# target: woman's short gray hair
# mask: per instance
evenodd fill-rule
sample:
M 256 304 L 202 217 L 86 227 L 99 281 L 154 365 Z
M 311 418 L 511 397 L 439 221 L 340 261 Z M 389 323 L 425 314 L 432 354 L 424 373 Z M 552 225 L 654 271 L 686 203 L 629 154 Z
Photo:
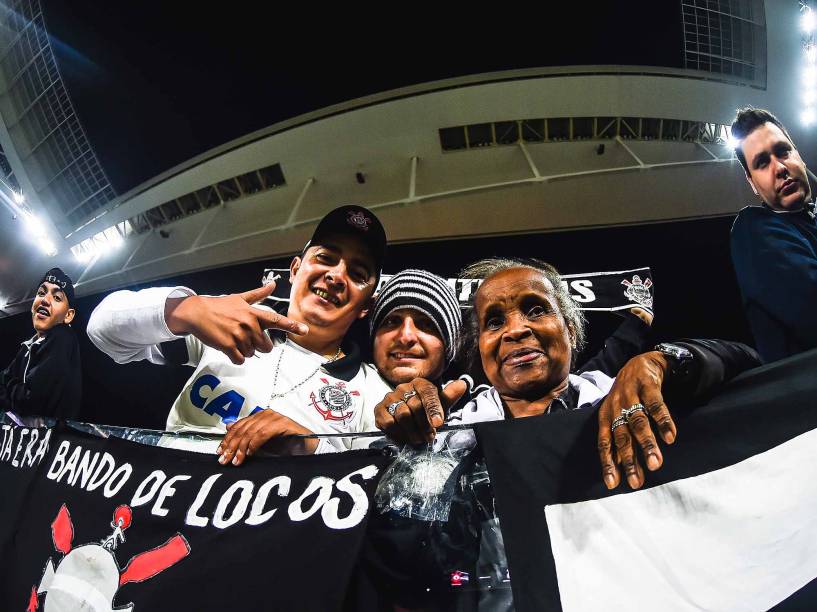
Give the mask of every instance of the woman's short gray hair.
M 568 326 L 574 345 L 574 356 L 584 347 L 585 339 L 585 319 L 577 304 L 570 295 L 566 285 L 562 282 L 558 270 L 552 265 L 537 259 L 519 258 L 496 258 L 483 259 L 466 266 L 459 274 L 460 279 L 475 279 L 486 280 L 503 271 L 516 268 L 526 268 L 541 273 L 550 283 L 554 289 L 554 294 L 560 311 Z M 478 338 L 479 327 L 474 306 L 477 291 L 473 291 L 470 298 L 471 307 L 466 326 L 466 336 L 468 343 L 472 345 Z M 467 346 L 465 352 L 469 352 Z

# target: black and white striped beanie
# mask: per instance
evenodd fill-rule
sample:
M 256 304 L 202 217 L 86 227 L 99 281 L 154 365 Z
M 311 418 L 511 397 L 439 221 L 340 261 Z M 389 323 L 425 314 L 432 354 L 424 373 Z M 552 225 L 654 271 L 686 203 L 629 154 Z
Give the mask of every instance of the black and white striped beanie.
M 458 302 L 453 290 L 443 278 L 424 270 L 408 269 L 395 275 L 385 283 L 376 298 L 371 317 L 370 330 L 372 338 L 376 329 L 382 324 L 383 320 L 396 310 L 407 308 L 416 310 L 426 315 L 433 321 L 443 340 L 446 350 L 446 364 L 448 365 L 454 360 L 459 344 L 460 332 L 462 325 L 462 318 Z

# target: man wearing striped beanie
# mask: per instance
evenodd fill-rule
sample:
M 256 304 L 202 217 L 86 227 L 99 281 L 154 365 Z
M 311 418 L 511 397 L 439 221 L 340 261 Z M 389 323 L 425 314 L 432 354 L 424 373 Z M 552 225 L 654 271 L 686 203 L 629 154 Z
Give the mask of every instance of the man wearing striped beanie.
M 462 319 L 458 303 L 453 289 L 440 277 L 424 270 L 408 269 L 397 274 L 386 282 L 377 296 L 372 311 L 370 328 L 373 342 L 373 356 L 375 364 L 381 375 L 393 385 L 409 382 L 419 377 L 437 383 L 457 355 Z

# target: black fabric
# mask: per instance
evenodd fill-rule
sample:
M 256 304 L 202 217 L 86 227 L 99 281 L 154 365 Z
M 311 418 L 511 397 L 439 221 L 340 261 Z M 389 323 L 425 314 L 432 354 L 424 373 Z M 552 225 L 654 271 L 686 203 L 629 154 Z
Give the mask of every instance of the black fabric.
M 336 208 L 325 215 L 318 224 L 314 231 L 311 239 L 304 248 L 304 252 L 311 246 L 321 245 L 322 241 L 334 235 L 347 235 L 354 236 L 370 249 L 376 267 L 373 271 L 379 280 L 380 272 L 385 254 L 387 243 L 385 231 L 379 219 L 369 210 L 361 206 L 352 204 Z
M 178 365 L 186 365 L 189 360 L 189 352 L 188 352 L 186 340 L 182 338 L 161 343 L 160 348 L 162 354 L 169 364 Z
M 75 300 L 75 296 L 73 283 L 69 276 L 63 272 L 60 268 L 56 267 L 46 271 L 37 288 L 44 283 L 47 282 L 54 284 L 60 287 L 67 299 L 69 306 L 73 304 Z
M 322 366 L 324 370 L 336 378 L 349 382 L 358 374 L 362 361 L 361 350 L 355 341 L 345 339 L 342 343 L 342 349 L 345 355 L 336 361 L 327 363 Z M 168 362 L 175 365 L 185 365 L 190 360 L 185 339 L 180 339 L 161 343 L 160 347 L 163 355 Z M 282 341 L 287 337 L 281 332 L 275 336 Z
M 652 343 L 651 327 L 638 317 L 625 310 L 624 320 L 610 337 L 605 340 L 603 348 L 597 353 L 582 363 L 576 370 L 577 374 L 592 371 L 600 371 L 614 378 L 628 360 L 650 348 Z
M 324 364 L 322 368 L 334 377 L 347 381 L 351 381 L 358 373 L 362 362 L 361 352 L 359 346 L 354 342 L 345 338 L 341 345 L 344 353 L 343 357 L 335 361 Z
M 429 521 L 406 517 L 391 511 L 375 513 L 370 519 L 360 565 L 356 573 L 354 597 L 347 601 L 347 610 L 380 609 L 392 611 L 396 607 L 413 610 L 477 610 L 474 592 L 479 586 L 477 563 L 480 550 L 481 527 L 485 521 L 493 518 L 493 497 L 489 482 L 480 476 L 485 471 L 483 455 L 478 450 L 463 458 L 449 478 L 455 484 L 447 521 Z M 462 585 L 452 585 L 452 574 L 464 572 L 470 580 Z
M 32 344 L 30 348 L 23 343 L 12 362 L 0 374 L 0 410 L 13 412 L 22 416 L 36 415 L 61 418 L 75 418 L 79 413 L 81 402 L 81 390 L 82 378 L 79 346 L 75 333 L 69 325 L 61 324 L 48 330 L 42 342 Z
M 817 320 L 814 314 L 814 307 L 817 302 L 817 227 L 813 218 L 805 211 L 798 213 L 776 213 L 764 206 L 751 206 L 740 210 L 731 230 L 731 255 L 746 315 L 750 324 L 758 350 L 764 361 L 769 362 L 817 347 Z
M 543 511 L 546 505 L 596 499 L 630 492 L 624 485 L 609 492 L 602 482 L 596 449 L 597 413 L 590 407 L 517 420 L 478 424 L 475 428 L 478 440 L 485 454 L 496 498 L 496 506 L 503 530 L 517 610 L 560 610 L 559 594 L 547 527 Z M 656 472 L 647 472 L 645 489 L 729 466 L 774 447 L 817 426 L 817 350 L 749 371 L 734 379 L 722 393 L 686 416 L 677 418 L 678 438 L 673 446 L 662 445 L 665 465 Z M 684 414 L 683 407 L 672 405 L 674 415 Z M 808 609 L 816 609 L 817 601 L 810 599 Z
M 135 611 L 223 610 L 340 610 L 361 543 L 374 488 L 389 459 L 375 451 L 291 458 L 253 459 L 239 468 L 220 466 L 213 455 L 146 446 L 116 438 L 103 439 L 65 430 L 52 432 L 47 455 L 31 469 L 22 471 L 0 454 L 0 476 L 5 487 L 0 509 L 0 541 L 5 559 L 13 559 L 0 574 L 0 610 L 42 609 L 61 592 L 49 592 L 49 562 L 59 575 L 86 580 L 100 592 L 109 592 L 113 608 L 133 602 Z M 115 548 L 109 552 L 98 546 L 114 534 L 113 518 L 128 518 Z M 263 523 L 247 524 L 249 517 L 274 511 Z M 28 488 L 21 504 L 19 491 L 8 490 L 10 485 Z M 104 563 L 89 564 L 82 555 L 100 557 Z M 267 486 L 268 498 L 260 498 L 264 485 L 278 481 L 280 487 Z M 80 609 L 80 602 L 75 600 L 58 609 Z M 21 428 L 13 428 L 15 440 L 25 440 Z M 319 492 L 305 495 L 312 486 Z M 10 493 L 15 503 L 5 503 Z
M 761 365 L 761 358 L 753 348 L 738 342 L 710 339 L 686 339 L 673 343 L 689 349 L 693 355 L 693 360 L 685 369 L 669 379 L 666 391 L 669 396 L 678 399 L 700 401 L 707 399 L 710 394 L 721 388 L 722 385 L 743 372 Z
M 565 275 L 560 277 L 581 311 L 619 312 L 636 306 L 652 313 L 655 289 L 650 268 L 637 268 L 637 269 L 609 272 L 593 272 L 586 274 Z M 273 308 L 277 305 L 289 302 L 291 287 L 289 283 L 289 268 L 264 268 L 261 282 L 265 283 L 279 275 L 273 293 L 263 303 Z M 481 283 L 482 279 L 474 279 L 450 277 L 446 279 L 448 285 L 453 288 L 461 309 L 471 308 L 471 298 Z M 383 274 L 375 290 L 375 295 L 393 275 Z

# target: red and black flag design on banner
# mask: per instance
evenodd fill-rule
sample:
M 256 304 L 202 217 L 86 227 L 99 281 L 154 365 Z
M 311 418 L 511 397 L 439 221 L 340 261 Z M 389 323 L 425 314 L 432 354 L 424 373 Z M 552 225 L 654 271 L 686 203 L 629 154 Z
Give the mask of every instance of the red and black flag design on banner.
M 307 457 L 254 459 L 237 468 L 219 465 L 213 455 L 146 446 L 117 438 L 97 438 L 65 429 L 32 429 L 4 426 L 0 458 L 0 480 L 4 485 L 0 509 L 0 544 L 5 562 L 0 577 L 0 609 L 7 611 L 120 610 L 147 611 L 210 610 L 340 610 L 363 537 L 374 489 L 388 458 L 375 450 Z
M 480 425 L 476 435 L 485 453 L 507 552 L 516 610 L 718 610 L 817 610 L 817 365 L 817 350 L 745 373 L 708 404 L 684 413 L 680 406 L 669 406 L 677 418 L 678 436 L 674 445 L 662 447 L 664 465 L 658 472 L 648 472 L 645 488 L 632 492 L 624 485 L 609 493 L 603 485 L 596 450 L 597 414 L 589 409 Z

